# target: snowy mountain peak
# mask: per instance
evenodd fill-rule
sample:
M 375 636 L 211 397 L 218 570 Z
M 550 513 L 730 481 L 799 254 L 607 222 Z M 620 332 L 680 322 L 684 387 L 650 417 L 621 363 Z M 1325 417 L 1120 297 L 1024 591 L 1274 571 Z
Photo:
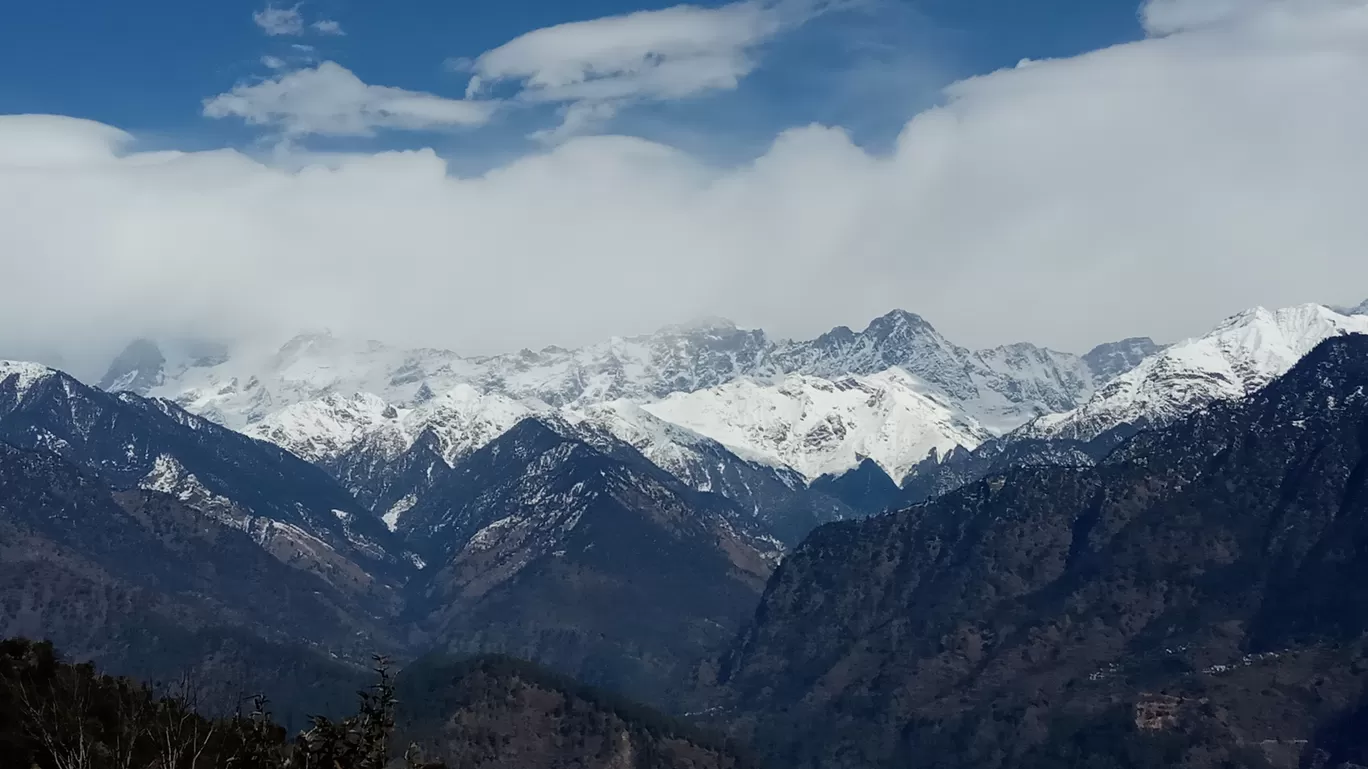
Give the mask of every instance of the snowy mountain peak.
M 790 375 L 774 385 L 745 378 L 708 390 L 673 395 L 642 407 L 648 413 L 717 441 L 744 458 L 796 470 L 809 481 L 856 467 L 866 456 L 876 462 L 894 479 L 902 479 L 911 467 L 929 456 L 940 456 L 957 446 L 976 447 L 989 433 L 942 402 L 919 391 L 927 386 L 906 372 L 894 370 L 871 376 L 847 376 L 835 381 L 803 375 Z
M 659 467 L 686 481 L 696 474 L 696 467 L 702 455 L 701 448 L 711 440 L 690 429 L 667 421 L 651 413 L 634 401 L 621 399 L 589 406 L 581 410 L 564 410 L 561 415 L 569 424 L 601 431 L 634 448 Z
M 995 433 L 1008 431 L 1039 414 L 1069 408 L 1091 393 L 1097 379 L 1081 357 L 1022 343 L 975 351 L 954 345 L 920 315 L 899 309 L 875 319 L 860 333 L 840 326 L 810 342 L 791 342 L 779 347 L 770 358 L 779 372 L 796 372 L 835 379 L 847 374 L 871 375 L 897 367 L 917 376 L 931 390 Z
M 412 408 L 461 384 L 516 400 L 577 408 L 623 398 L 646 402 L 670 395 L 714 387 L 744 377 L 775 382 L 791 372 L 833 379 L 849 374 L 872 375 L 897 366 L 921 378 L 928 388 L 995 432 L 1008 431 L 1039 414 L 1070 408 L 1092 393 L 1097 378 L 1082 358 L 1022 343 L 978 352 L 953 345 L 920 315 L 897 309 L 871 321 L 862 332 L 839 327 L 811 341 L 774 342 L 763 331 L 740 329 L 726 320 L 710 319 L 665 328 L 651 335 L 618 338 L 576 349 L 553 347 L 485 357 L 464 357 L 446 350 L 397 348 L 374 342 L 352 342 L 321 331 L 301 334 L 276 349 L 210 356 L 167 363 L 161 383 L 147 391 L 236 429 L 244 429 L 283 408 L 334 393 L 372 393 L 396 408 Z M 111 390 L 124 381 L 110 377 Z
M 896 335 L 926 334 L 939 336 L 939 332 L 920 315 L 906 310 L 895 309 L 871 321 L 864 332 L 864 335 L 885 338 Z
M 359 393 L 348 396 L 337 393 L 330 393 L 320 398 L 289 405 L 247 428 L 247 434 L 275 443 L 301 457 L 316 463 L 324 463 L 339 456 L 388 424 L 399 431 L 398 412 L 377 396 L 367 393 Z
M 1130 371 L 1116 378 L 1078 408 L 1062 413 L 1043 416 L 1018 432 L 1027 437 L 1089 439 L 1119 425 L 1129 423 L 1166 424 L 1214 401 L 1238 399 L 1258 389 L 1290 369 L 1298 360 L 1327 338 L 1348 333 L 1368 333 L 1368 315 L 1344 315 L 1320 304 L 1307 304 L 1278 309 L 1252 308 L 1227 318 L 1206 335 L 1176 344 L 1148 357 Z
M 45 379 L 59 373 L 55 370 L 39 364 L 19 361 L 0 360 L 0 395 L 11 385 L 14 389 L 14 403 L 20 402 L 32 387 Z
M 166 358 L 157 344 L 149 339 L 137 339 L 128 345 L 115 359 L 98 385 L 102 389 L 109 391 L 129 391 L 144 395 L 163 383 L 166 363 Z
M 439 441 L 442 458 L 448 465 L 452 465 L 490 442 L 528 416 L 549 410 L 544 404 L 520 402 L 499 394 L 481 392 L 470 385 L 459 384 L 451 389 L 404 412 L 401 418 L 407 433 L 415 436 L 424 431 L 431 433 Z
M 277 348 L 236 350 L 230 355 L 170 355 L 148 392 L 223 425 L 273 441 L 330 469 L 344 453 L 366 452 L 346 460 L 359 482 L 409 450 L 425 431 L 446 464 L 457 461 L 527 415 L 565 407 L 607 424 L 607 431 L 635 445 L 660 432 L 642 413 L 661 418 L 661 412 L 629 413 L 620 402 L 615 414 L 586 412 L 594 404 L 624 401 L 649 404 L 673 394 L 706 391 L 747 379 L 759 387 L 776 386 L 771 396 L 791 402 L 858 400 L 848 392 L 866 387 L 864 413 L 876 414 L 880 398 L 898 404 L 902 392 L 915 393 L 928 424 L 944 424 L 948 442 L 913 443 L 922 457 L 931 446 L 972 445 L 983 430 L 1000 435 L 1041 414 L 1072 408 L 1092 394 L 1101 377 L 1084 358 L 1023 343 L 976 351 L 954 345 L 918 314 L 897 309 L 869 322 L 862 332 L 839 327 L 811 341 L 772 341 L 763 331 L 740 329 L 726 320 L 708 319 L 574 349 L 553 347 L 485 357 L 464 357 L 447 350 L 403 348 L 341 338 L 320 330 L 300 334 Z M 903 457 L 848 447 L 816 464 L 804 451 L 807 473 L 846 469 L 858 454 L 876 457 L 895 478 L 906 467 Z M 781 451 L 772 443 L 757 451 L 754 440 L 722 441 L 748 461 L 780 462 Z M 130 364 L 107 382 L 112 389 L 134 384 L 124 373 L 148 368 Z M 1120 368 L 1137 356 L 1135 345 L 1114 352 L 1110 365 Z M 409 474 L 432 461 L 411 456 Z M 670 435 L 667 443 L 688 446 L 687 436 Z M 714 440 L 718 435 L 683 424 Z
M 436 440 L 442 459 L 450 465 L 497 437 L 533 411 L 530 407 L 500 395 L 483 393 L 468 384 L 459 384 L 412 407 L 396 406 L 371 393 L 358 393 L 347 396 L 335 393 L 289 405 L 248 426 L 245 431 L 250 435 L 276 443 L 299 456 L 324 465 L 363 444 L 386 460 L 392 460 L 405 451 L 425 432 Z

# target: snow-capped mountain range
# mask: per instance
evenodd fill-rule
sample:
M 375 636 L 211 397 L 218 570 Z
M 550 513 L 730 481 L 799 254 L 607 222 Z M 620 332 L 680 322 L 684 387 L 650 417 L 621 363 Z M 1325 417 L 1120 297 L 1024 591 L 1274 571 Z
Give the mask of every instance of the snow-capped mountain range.
M 763 482 L 797 487 L 856 468 L 868 458 L 898 483 L 914 468 L 997 436 L 1088 439 L 1124 423 L 1162 424 L 1215 400 L 1240 397 L 1269 382 L 1329 335 L 1368 331 L 1368 317 L 1318 305 L 1271 310 L 1256 308 L 1226 320 L 1210 333 L 1166 348 L 1140 337 L 1102 345 L 1081 356 L 1022 343 L 981 350 L 957 347 L 918 315 L 898 310 L 874 320 L 862 332 L 840 327 L 809 341 L 771 340 L 763 331 L 739 329 L 724 320 L 670 328 L 648 336 L 615 339 L 580 349 L 551 348 L 490 357 L 465 357 L 444 350 L 395 348 L 376 342 L 355 343 L 322 333 L 300 335 L 274 351 L 218 350 L 202 344 L 170 355 L 147 341 L 136 342 L 116 361 L 102 385 L 129 388 L 175 402 L 188 410 L 289 450 L 335 473 L 360 498 L 368 485 L 384 485 L 386 493 L 370 495 L 393 524 L 418 497 L 440 467 L 452 467 L 526 418 L 535 415 L 620 439 L 696 489 L 746 497 L 751 474 L 734 469 L 751 464 L 779 471 Z
M 653 335 L 613 340 L 574 350 L 553 347 L 492 357 L 464 357 L 445 350 L 396 348 L 376 342 L 353 342 L 322 333 L 301 334 L 277 350 L 205 351 L 204 344 L 167 358 L 157 346 L 138 341 L 118 359 L 100 385 L 163 397 L 233 428 L 242 429 L 287 406 L 331 394 L 369 393 L 402 409 L 463 384 L 521 401 L 559 406 L 580 406 L 624 398 L 646 403 L 674 393 L 706 389 L 744 377 L 772 383 L 794 373 L 828 378 L 876 374 L 899 366 L 995 433 L 1008 430 L 1039 414 L 1070 408 L 1112 374 L 1113 362 L 1101 363 L 1095 374 L 1087 357 L 1059 352 L 1024 343 L 976 351 L 953 345 L 920 316 L 898 310 L 876 319 L 861 333 L 841 326 L 811 341 L 773 341 L 763 331 L 739 329 L 724 321 L 666 328 Z M 1149 340 L 1133 340 L 1130 366 L 1155 348 Z
M 131 345 L 116 361 L 100 385 L 164 398 L 220 424 L 274 442 L 324 467 L 363 446 L 391 462 L 426 434 L 440 444 L 443 461 L 453 464 L 527 416 L 561 409 L 572 421 L 585 419 L 600 404 L 619 402 L 645 406 L 639 414 L 623 409 L 602 428 L 658 458 L 683 451 L 682 435 L 642 421 L 645 413 L 719 442 L 747 459 L 794 469 L 806 479 L 853 468 L 867 455 L 896 478 L 934 451 L 973 446 L 985 436 L 1005 432 L 1038 415 L 1073 407 L 1118 367 L 1134 364 L 1158 346 L 1145 338 L 1103 346 L 1082 357 L 1024 343 L 976 351 L 954 345 L 918 315 L 897 310 L 874 320 L 862 332 L 840 327 L 809 341 L 771 340 L 763 331 L 739 329 L 724 320 L 667 328 L 653 335 L 617 339 L 578 349 L 551 348 L 490 357 L 464 357 L 450 351 L 398 348 L 375 342 L 353 342 L 322 333 L 301 334 L 275 350 L 227 350 L 208 345 L 158 345 L 142 340 Z M 645 433 L 655 437 L 657 447 L 640 445 Z M 773 408 L 751 411 L 762 402 Z
M 1089 440 L 1125 423 L 1161 427 L 1214 401 L 1238 399 L 1255 391 L 1281 375 L 1324 339 L 1348 333 L 1368 334 L 1368 314 L 1346 315 L 1319 304 L 1307 304 L 1274 310 L 1257 307 L 1228 318 L 1206 335 L 1180 342 L 1144 359 L 1140 364 L 1111 381 L 1078 407 L 1061 413 L 1042 416 L 1015 433 L 1023 437 Z M 1351 312 L 1368 312 L 1368 302 Z

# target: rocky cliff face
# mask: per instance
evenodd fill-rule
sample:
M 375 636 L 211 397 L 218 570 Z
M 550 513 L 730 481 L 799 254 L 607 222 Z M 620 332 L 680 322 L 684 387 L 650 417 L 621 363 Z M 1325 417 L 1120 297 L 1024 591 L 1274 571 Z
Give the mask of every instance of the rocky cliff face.
M 138 393 L 145 393 L 164 384 L 166 359 L 155 342 L 147 339 L 138 339 L 131 343 L 115 359 L 97 386 L 101 389 L 112 392 L 127 391 Z
M 1092 374 L 1095 382 L 1100 385 L 1134 368 L 1144 359 L 1164 349 L 1164 345 L 1156 344 L 1150 337 L 1132 337 L 1115 342 L 1098 345 L 1082 357 Z
M 1015 468 L 895 515 L 822 527 L 788 558 L 771 579 L 760 607 L 722 669 L 732 709 L 777 764 L 795 767 L 1074 765 L 1091 761 L 1192 766 L 1271 761 L 1276 764 L 1335 757 L 1325 732 L 1353 714 L 1368 677 L 1368 595 L 1360 579 L 1368 554 L 1368 338 L 1350 336 L 1325 341 L 1281 379 L 1241 402 L 1214 406 L 1163 431 L 1140 434 L 1094 468 Z

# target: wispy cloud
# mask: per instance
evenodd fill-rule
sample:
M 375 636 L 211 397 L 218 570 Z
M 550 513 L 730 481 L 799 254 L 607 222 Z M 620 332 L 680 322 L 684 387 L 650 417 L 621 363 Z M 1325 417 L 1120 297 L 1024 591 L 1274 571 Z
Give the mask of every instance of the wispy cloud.
M 618 103 L 610 101 L 582 101 L 566 105 L 559 110 L 560 122 L 556 127 L 535 131 L 528 138 L 548 144 L 557 144 L 605 123 L 618 113 Z
M 263 10 L 252 13 L 254 22 L 269 36 L 288 36 L 301 34 L 304 28 L 303 20 L 297 5 L 289 8 L 269 6 Z
M 565 138 L 614 115 L 622 105 L 640 101 L 678 100 L 712 91 L 733 89 L 757 67 L 756 49 L 785 30 L 792 29 L 843 3 L 836 0 L 744 0 L 715 8 L 687 5 L 558 25 L 531 31 L 473 59 L 453 61 L 454 66 L 472 73 L 467 95 L 473 97 L 512 83 L 516 90 L 513 98 L 523 102 L 563 104 L 561 127 L 537 134 L 547 138 Z
M 269 36 L 299 36 L 310 30 L 319 35 L 334 36 L 342 36 L 346 34 L 339 21 L 329 19 L 319 19 L 307 24 L 300 10 L 301 4 L 288 7 L 279 7 L 272 5 L 253 13 L 253 21 Z
M 482 124 L 488 121 L 497 107 L 489 102 L 445 98 L 433 94 L 365 83 L 351 71 L 333 62 L 326 61 L 315 67 L 289 72 L 257 83 L 243 84 L 203 102 L 203 115 L 213 118 L 238 117 L 250 124 L 272 127 L 288 138 L 309 135 L 370 136 L 380 129 L 413 130 L 437 130 Z
M 342 28 L 340 23 L 334 20 L 329 20 L 328 19 L 315 21 L 311 26 L 314 31 L 323 35 L 342 36 L 346 34 Z
M 263 55 L 260 60 L 262 65 L 273 70 L 278 70 L 283 68 L 286 66 L 286 62 L 282 59 L 278 57 L 270 55 Z

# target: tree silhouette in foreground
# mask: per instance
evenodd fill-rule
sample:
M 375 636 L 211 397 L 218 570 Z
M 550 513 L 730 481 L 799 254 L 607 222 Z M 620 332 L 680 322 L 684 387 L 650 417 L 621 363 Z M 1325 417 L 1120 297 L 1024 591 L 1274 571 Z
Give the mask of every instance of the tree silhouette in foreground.
M 337 721 L 317 716 L 306 731 L 290 741 L 286 730 L 273 721 L 266 698 L 251 697 L 249 711 L 239 706 L 231 716 L 212 718 L 203 714 L 200 690 L 188 677 L 160 690 L 128 679 L 99 674 L 92 665 L 63 663 L 49 642 L 0 641 L 0 751 L 9 766 L 39 769 L 385 769 L 397 766 L 412 769 L 440 769 L 440 764 L 424 764 L 418 750 L 412 746 L 400 756 L 390 755 L 397 702 L 388 659 L 376 657 L 376 684 L 360 692 L 357 714 Z

